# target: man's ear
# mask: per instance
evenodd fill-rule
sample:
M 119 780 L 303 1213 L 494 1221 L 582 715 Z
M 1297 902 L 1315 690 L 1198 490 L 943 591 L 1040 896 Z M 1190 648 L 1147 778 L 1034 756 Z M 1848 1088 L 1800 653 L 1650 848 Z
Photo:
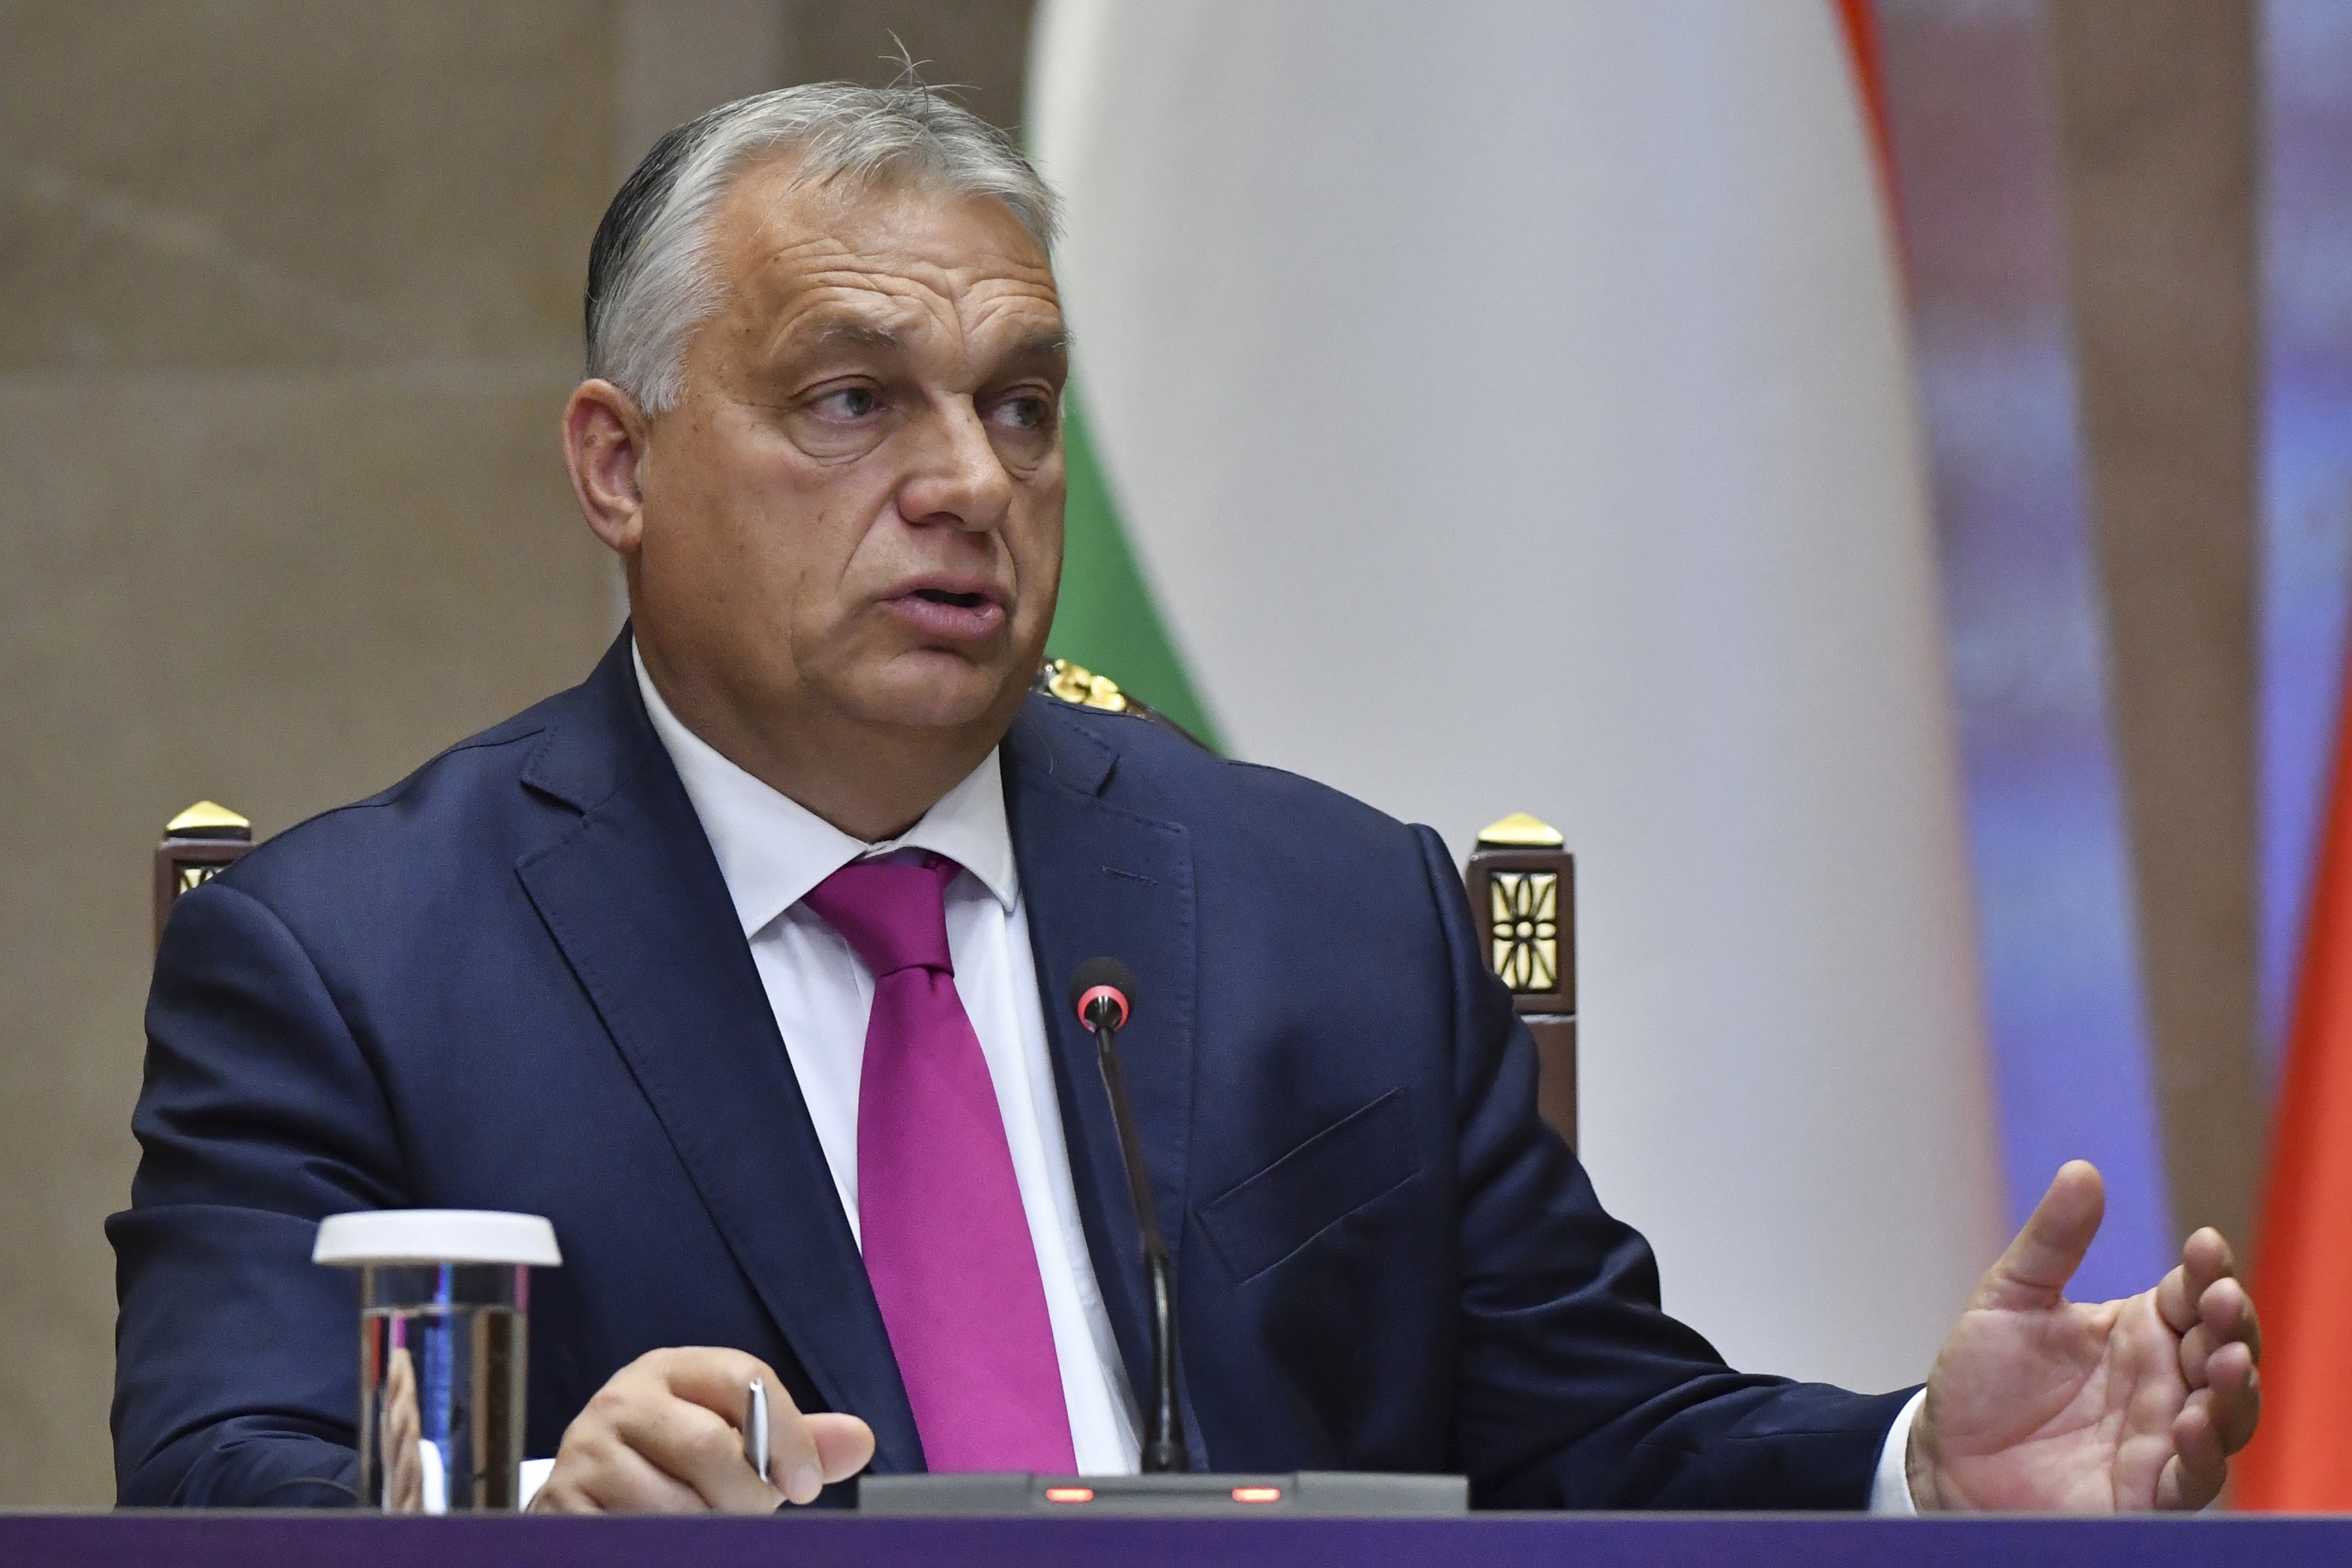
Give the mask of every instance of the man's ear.
M 642 538 L 643 502 L 639 471 L 646 451 L 648 423 L 632 397 L 609 382 L 593 379 L 583 382 L 571 396 L 563 414 L 562 435 L 566 462 L 576 498 L 588 525 L 607 546 L 625 559 L 635 557 Z

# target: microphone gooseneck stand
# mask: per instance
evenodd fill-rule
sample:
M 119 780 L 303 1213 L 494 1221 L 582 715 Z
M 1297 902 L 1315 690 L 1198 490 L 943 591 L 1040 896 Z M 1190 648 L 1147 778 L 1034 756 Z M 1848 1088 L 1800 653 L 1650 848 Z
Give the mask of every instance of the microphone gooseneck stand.
M 1139 1229 L 1150 1301 L 1153 1388 L 1146 1409 L 1139 1468 L 1146 1474 L 1182 1472 L 1191 1469 L 1176 1389 L 1176 1312 L 1172 1285 L 1172 1264 L 1160 1226 L 1114 1041 L 1131 1008 L 1135 987 L 1132 976 L 1117 960 L 1097 958 L 1082 967 L 1071 985 L 1080 1017 L 1095 1031 L 1100 1071 L 1112 1110 Z
M 1176 1310 L 1171 1260 L 1160 1225 L 1114 1040 L 1131 1016 L 1136 988 L 1132 975 L 1117 958 L 1096 957 L 1080 966 L 1068 988 L 1072 1010 L 1093 1034 L 1140 1233 L 1150 1305 L 1152 1387 L 1144 1404 L 1139 1476 L 1058 1477 L 1022 1474 L 867 1476 L 859 1480 L 858 1510 L 868 1514 L 972 1517 L 1047 1513 L 1169 1517 L 1282 1512 L 1339 1516 L 1455 1516 L 1467 1509 L 1467 1486 L 1463 1477 L 1338 1472 L 1252 1475 L 1192 1474 L 1178 1397 Z

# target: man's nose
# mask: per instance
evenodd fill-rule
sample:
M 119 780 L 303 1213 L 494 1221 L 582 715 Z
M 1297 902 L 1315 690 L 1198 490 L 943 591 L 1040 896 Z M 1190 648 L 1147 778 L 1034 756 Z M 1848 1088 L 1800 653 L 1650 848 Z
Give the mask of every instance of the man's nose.
M 991 530 L 1002 525 L 1011 507 L 1013 485 L 975 406 L 959 399 L 925 422 L 921 449 L 898 497 L 900 514 L 910 523 L 954 526 L 971 530 Z

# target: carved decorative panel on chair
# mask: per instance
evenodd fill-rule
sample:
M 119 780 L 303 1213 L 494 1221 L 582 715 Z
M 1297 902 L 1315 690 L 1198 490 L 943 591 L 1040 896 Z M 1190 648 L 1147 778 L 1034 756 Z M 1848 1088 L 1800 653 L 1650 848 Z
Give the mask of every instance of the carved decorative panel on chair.
M 159 944 L 170 912 L 179 897 L 232 864 L 252 847 L 251 824 L 246 818 L 208 800 L 194 804 L 169 821 L 155 853 L 153 884 L 154 938 Z
M 1573 1145 L 1577 1131 L 1577 1013 L 1575 971 L 1574 862 L 1559 832 L 1533 817 L 1516 813 L 1483 830 L 1468 861 L 1464 879 L 1489 967 L 1513 993 L 1516 1008 L 1536 1042 L 1539 1059 L 1539 1107 L 1546 1119 Z

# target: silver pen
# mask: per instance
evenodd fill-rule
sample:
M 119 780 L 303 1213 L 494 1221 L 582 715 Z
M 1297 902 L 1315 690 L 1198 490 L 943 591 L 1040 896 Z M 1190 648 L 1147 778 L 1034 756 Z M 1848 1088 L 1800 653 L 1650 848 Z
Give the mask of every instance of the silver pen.
M 763 1483 L 769 1481 L 769 1409 L 762 1379 L 755 1377 L 749 1382 L 745 1416 L 742 1425 L 743 1458 Z

